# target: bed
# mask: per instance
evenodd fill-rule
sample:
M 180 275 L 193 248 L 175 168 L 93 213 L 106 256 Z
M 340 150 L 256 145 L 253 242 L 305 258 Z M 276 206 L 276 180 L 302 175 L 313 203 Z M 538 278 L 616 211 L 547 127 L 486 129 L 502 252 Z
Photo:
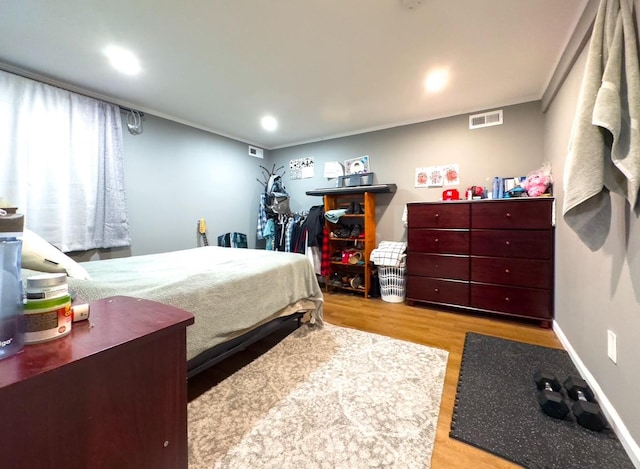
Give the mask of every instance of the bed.
M 79 300 L 90 301 L 117 295 L 123 295 L 152 300 L 176 306 L 193 314 L 196 322 L 187 329 L 187 353 L 189 378 L 279 327 L 285 322 L 307 320 L 321 326 L 323 298 L 312 264 L 307 257 L 301 254 L 251 249 L 240 249 L 206 246 L 187 250 L 79 263 L 89 273 L 90 279 L 68 277 L 68 284 Z M 24 269 L 23 277 L 40 273 Z

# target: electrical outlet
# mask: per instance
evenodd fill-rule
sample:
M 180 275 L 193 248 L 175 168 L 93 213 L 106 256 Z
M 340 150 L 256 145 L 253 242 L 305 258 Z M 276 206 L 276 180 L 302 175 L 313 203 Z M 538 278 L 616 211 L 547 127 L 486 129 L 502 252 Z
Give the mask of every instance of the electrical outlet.
M 614 364 L 617 363 L 617 343 L 616 334 L 609 329 L 607 332 L 607 337 L 608 357 Z

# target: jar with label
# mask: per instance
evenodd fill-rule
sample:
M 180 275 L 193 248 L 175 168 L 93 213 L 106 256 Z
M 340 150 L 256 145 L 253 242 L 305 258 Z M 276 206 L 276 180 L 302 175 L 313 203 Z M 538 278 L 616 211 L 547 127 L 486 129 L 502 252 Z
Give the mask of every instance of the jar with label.
M 72 320 L 71 298 L 68 292 L 67 279 L 66 274 L 55 273 L 27 277 L 26 295 L 27 297 L 24 306 L 25 332 L 25 344 L 33 344 L 44 342 L 65 336 L 71 332 Z

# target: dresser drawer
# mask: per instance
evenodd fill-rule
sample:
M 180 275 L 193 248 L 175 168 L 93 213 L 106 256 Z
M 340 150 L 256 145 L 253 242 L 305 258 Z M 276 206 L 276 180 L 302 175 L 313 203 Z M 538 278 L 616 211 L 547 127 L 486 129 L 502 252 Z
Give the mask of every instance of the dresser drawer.
M 471 281 L 478 282 L 488 283 L 544 289 L 550 289 L 552 280 L 551 262 L 542 260 L 522 259 L 479 257 L 471 257 Z
M 427 254 L 421 253 L 412 253 L 407 259 L 407 271 L 408 275 L 415 275 L 431 277 L 437 277 L 445 279 L 469 280 L 469 258 L 465 256 Z
M 469 284 L 466 282 L 461 282 L 450 280 L 445 280 L 409 275 L 407 279 L 407 290 L 406 294 L 408 299 L 422 301 L 426 301 L 438 303 L 466 306 L 469 304 Z
M 408 204 L 408 228 L 468 228 L 470 221 L 470 203 L 441 203 L 439 204 Z
M 469 254 L 469 231 L 465 230 L 445 230 L 423 229 L 409 229 L 408 234 L 408 252 L 436 253 L 465 254 Z
M 483 256 L 490 256 L 516 258 L 525 258 L 550 260 L 553 250 L 553 239 L 551 230 L 472 230 L 471 235 L 471 246 L 470 251 L 472 255 Z
M 542 199 L 538 200 L 533 200 L 507 201 L 499 200 L 487 202 L 477 202 L 471 204 L 471 228 L 478 228 L 501 229 L 549 229 L 552 225 L 552 221 L 553 199 Z
M 551 310 L 551 292 L 548 290 L 539 290 L 527 288 L 487 285 L 480 285 L 472 283 L 470 289 L 471 302 L 471 307 L 514 314 L 522 316 L 549 319 L 552 317 Z

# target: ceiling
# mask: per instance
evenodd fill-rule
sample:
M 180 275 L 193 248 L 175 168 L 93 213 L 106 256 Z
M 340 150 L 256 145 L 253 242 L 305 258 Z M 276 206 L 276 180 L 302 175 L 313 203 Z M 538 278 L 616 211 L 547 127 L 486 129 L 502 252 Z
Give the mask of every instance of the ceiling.
M 269 149 L 480 111 L 540 99 L 588 0 L 179 0 L 59 0 L 13 0 L 3 2 L 0 23 L 0 68 L 36 77 L 129 107 Z M 142 70 L 137 76 L 122 75 L 110 66 L 102 52 L 109 43 L 128 48 L 139 58 Z M 428 71 L 444 67 L 449 73 L 449 83 L 441 93 L 426 93 L 424 83 Z M 260 127 L 260 117 L 269 113 L 279 120 L 278 130 L 269 133 Z

